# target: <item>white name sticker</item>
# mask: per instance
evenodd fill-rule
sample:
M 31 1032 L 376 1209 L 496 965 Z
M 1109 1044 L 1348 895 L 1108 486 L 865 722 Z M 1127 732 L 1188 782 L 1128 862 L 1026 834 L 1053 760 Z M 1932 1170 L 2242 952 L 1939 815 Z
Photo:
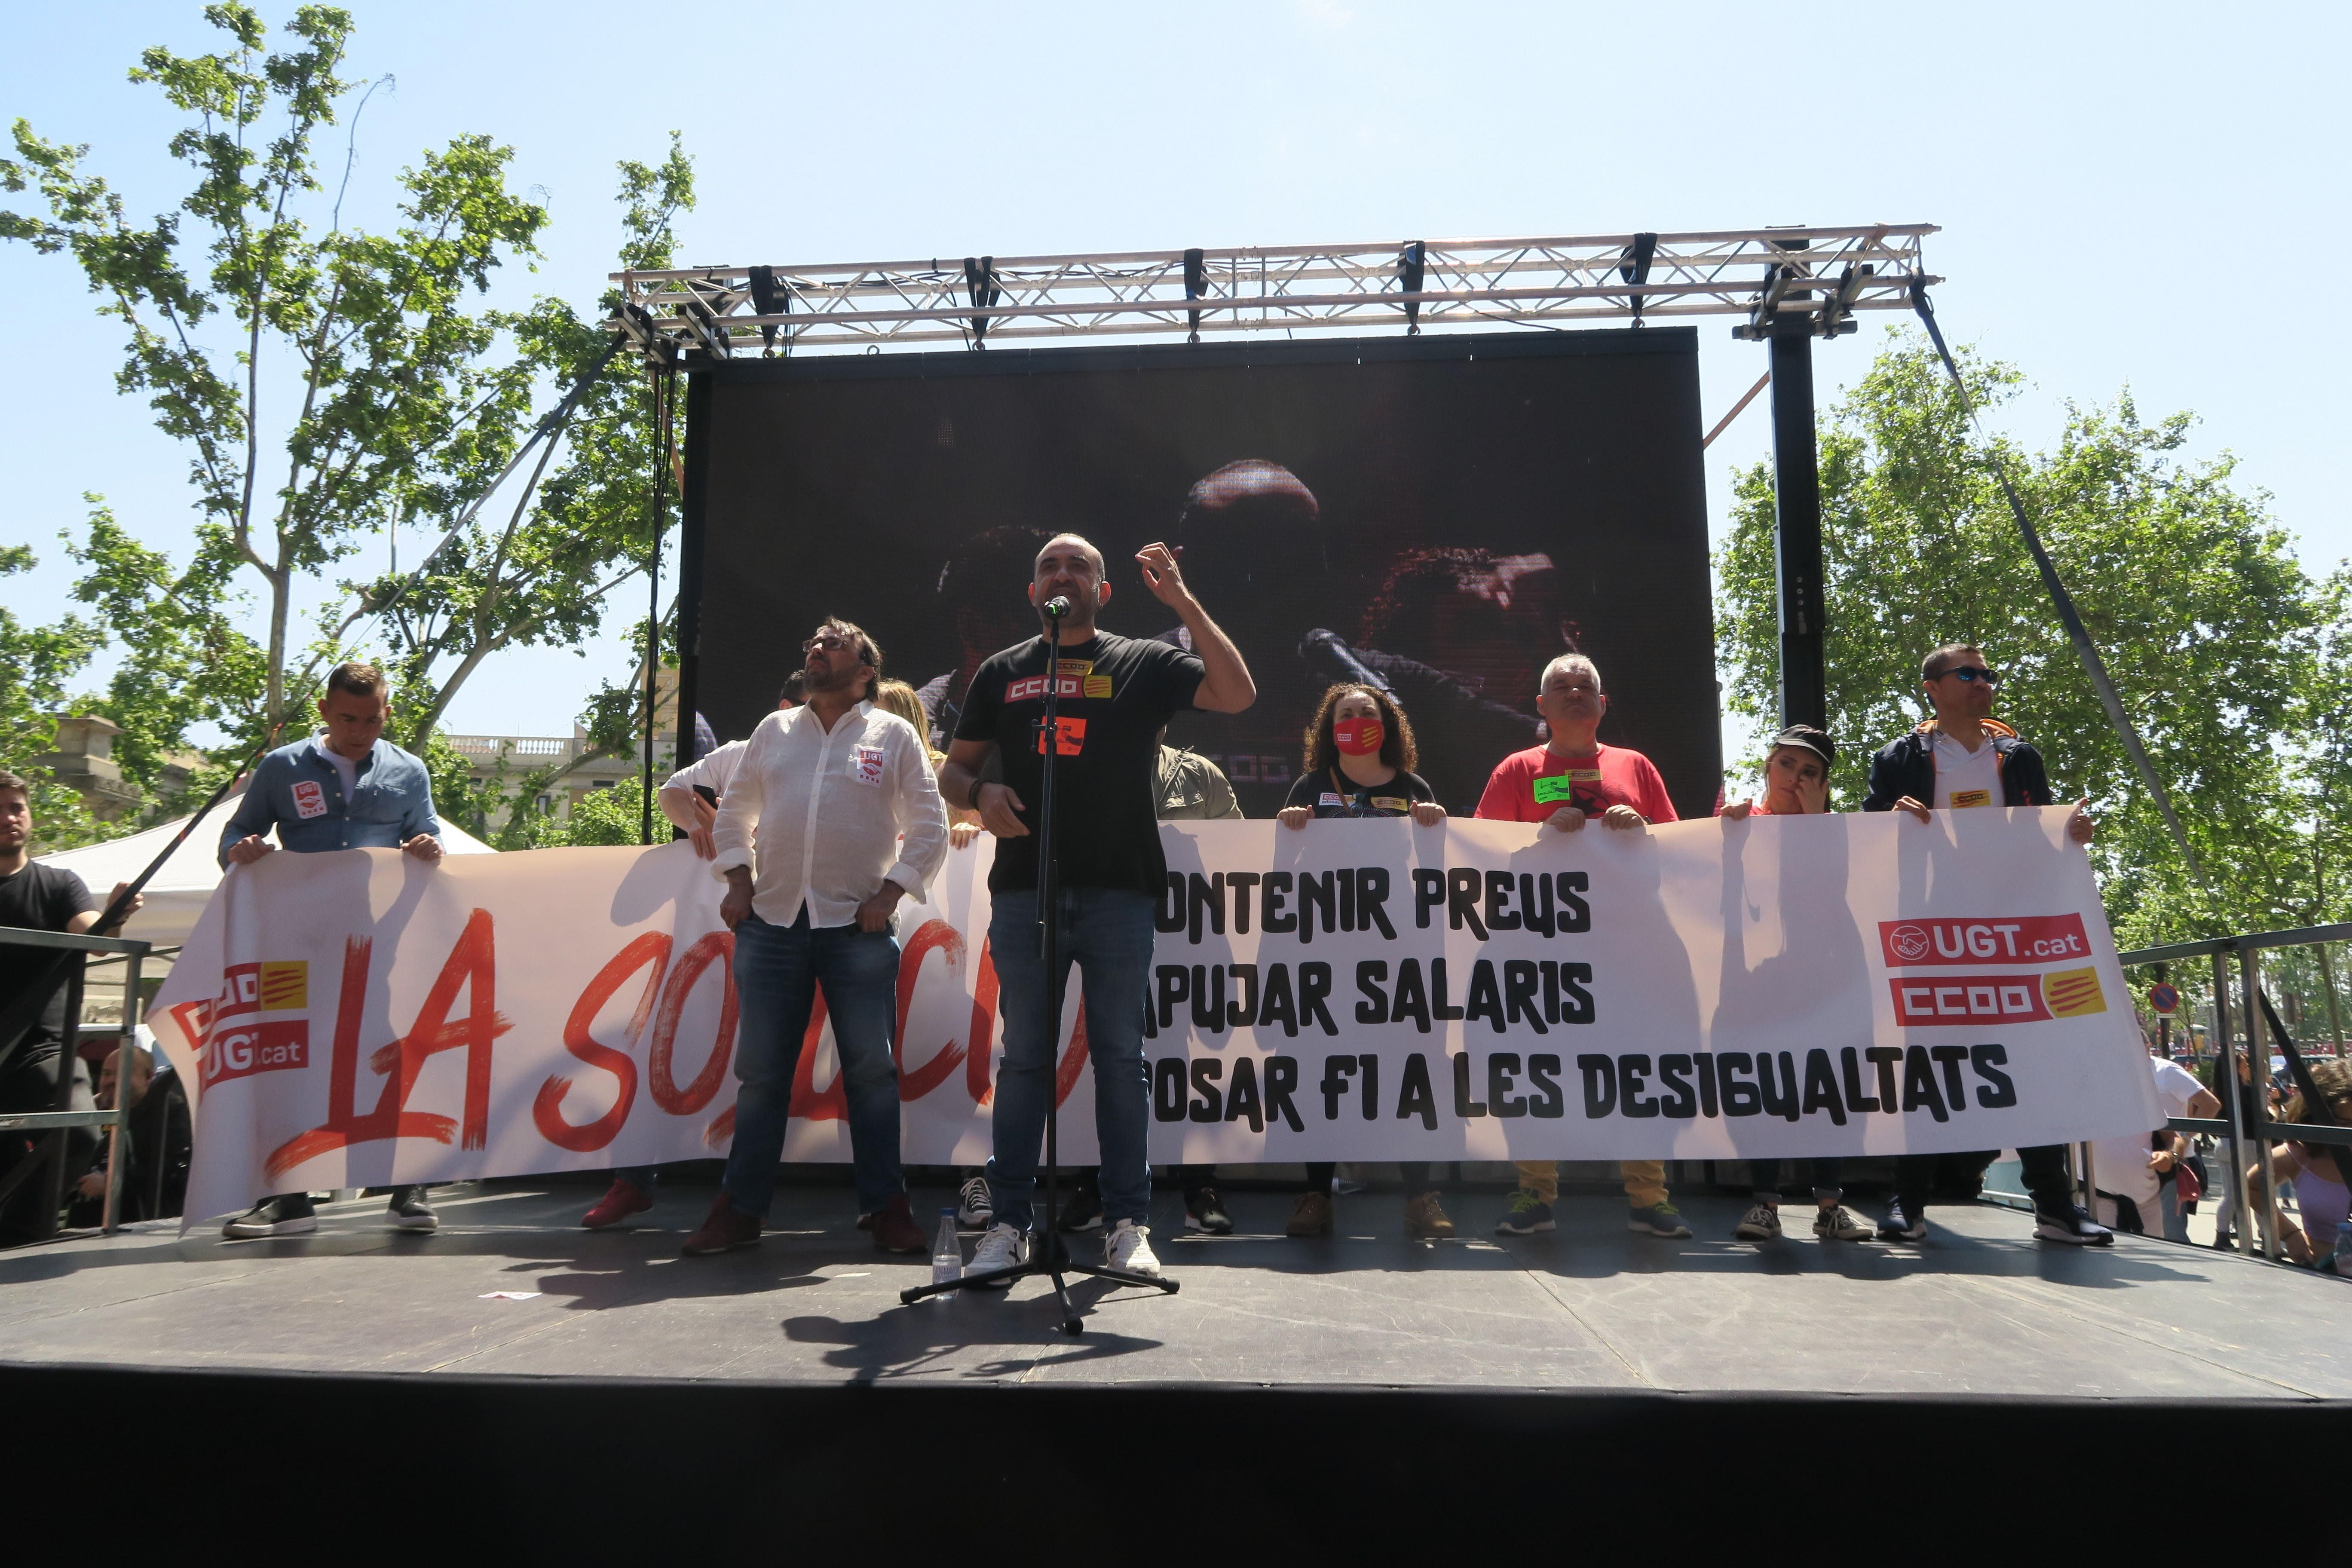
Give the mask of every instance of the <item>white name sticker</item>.
M 877 786 L 883 783 L 886 756 L 884 749 L 877 746 L 859 745 L 856 747 L 852 759 L 852 773 L 856 782 L 866 785 Z

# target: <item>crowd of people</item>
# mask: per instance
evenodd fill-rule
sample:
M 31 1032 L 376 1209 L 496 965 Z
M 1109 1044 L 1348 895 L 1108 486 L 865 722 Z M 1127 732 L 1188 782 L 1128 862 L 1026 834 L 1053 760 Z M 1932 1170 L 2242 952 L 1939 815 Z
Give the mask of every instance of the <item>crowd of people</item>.
M 961 1173 L 960 1219 L 982 1232 L 966 1278 L 1001 1284 L 1034 1244 L 1037 1162 L 1055 1062 L 1045 997 L 1079 970 L 1100 1158 L 1061 1221 L 1067 1230 L 1102 1230 L 1106 1268 L 1148 1277 L 1160 1272 L 1150 1233 L 1149 1077 L 1140 1028 L 1165 864 L 1158 822 L 1240 816 L 1232 786 L 1206 758 L 1166 744 L 1168 721 L 1188 709 L 1235 714 L 1257 696 L 1247 664 L 1189 587 L 1174 552 L 1154 543 L 1135 558 L 1145 589 L 1181 623 L 1181 637 L 1139 640 L 1100 630 L 1095 615 L 1114 593 L 1101 554 L 1087 539 L 1064 533 L 1037 551 L 1027 587 L 1031 606 L 1066 605 L 1044 631 L 985 657 L 957 688 L 945 751 L 923 693 L 882 676 L 883 650 L 858 626 L 833 618 L 814 630 L 771 715 L 670 777 L 657 797 L 662 812 L 722 879 L 739 1003 L 734 1133 L 719 1194 L 683 1251 L 699 1257 L 756 1245 L 772 1202 L 795 1072 L 820 991 L 840 1054 L 859 1226 L 886 1252 L 923 1253 L 931 1244 L 908 1207 L 893 1046 L 901 900 L 924 897 L 951 853 L 992 835 L 991 936 L 1004 1024 L 987 1167 Z M 219 838 L 221 864 L 355 847 L 394 847 L 431 864 L 442 847 L 424 763 L 382 736 L 389 693 L 380 670 L 346 663 L 328 678 L 317 734 L 268 753 Z M 1492 765 L 1475 816 L 1563 832 L 1641 833 L 1678 815 L 1658 770 L 1643 754 L 1598 739 L 1611 700 L 1593 660 L 1569 650 L 1533 673 L 1538 741 Z M 1907 814 L 2053 804 L 2046 768 L 2032 745 L 1990 716 L 2000 677 L 1978 647 L 1952 643 L 1928 652 L 1917 674 L 1928 718 L 1874 753 L 1862 811 Z M 1379 680 L 1329 684 L 1305 731 L 1297 774 L 1278 819 L 1291 832 L 1339 818 L 1445 819 L 1398 694 Z M 2094 1215 L 2079 1202 L 2063 1145 L 2018 1151 L 2041 1240 L 2106 1246 L 2114 1225 L 2149 1230 L 2155 1190 L 2187 1152 L 2163 1132 L 2101 1151 Z M 1947 1155 L 1898 1158 L 1895 1195 L 1874 1226 L 1845 1205 L 1839 1159 L 1758 1163 L 1739 1239 L 1780 1239 L 1784 1173 L 1811 1185 L 1813 1235 L 1828 1242 L 1923 1239 Z M 97 909 L 78 878 L 28 860 L 29 789 L 0 772 L 0 925 L 87 931 Z M 1795 725 L 1773 738 L 1759 798 L 1720 806 L 1725 817 L 1827 813 L 1837 742 L 1822 729 Z M 1036 942 L 1042 707 L 1049 680 L 1058 695 L 1056 920 L 1063 973 L 1046 975 Z M 59 1097 L 61 1000 L 0 1058 L 0 1109 L 45 1109 Z M 2345 1190 L 2326 1153 L 2281 1143 L 2242 1180 L 2297 1183 L 2305 1232 L 2344 1217 Z M 1620 1164 L 1631 1230 L 1666 1240 L 1690 1237 L 1658 1160 Z M 1516 1237 L 1553 1230 L 1559 1178 L 1554 1162 L 1528 1160 L 1495 1229 Z M 267 1194 L 223 1228 L 230 1239 L 300 1234 L 317 1226 L 310 1194 Z M 1411 1237 L 1442 1239 L 1456 1231 L 1428 1164 L 1404 1163 L 1402 1227 Z M 2243 1114 L 2238 1084 L 2212 1089 L 2158 1062 L 2158 1088 L 2175 1114 Z M 653 1206 L 657 1173 L 623 1167 L 583 1222 L 604 1229 Z M 1215 1235 L 1233 1228 L 1210 1166 L 1162 1173 L 1183 1189 L 1187 1227 Z M 1330 1233 L 1334 1168 L 1311 1163 L 1286 1228 L 1292 1237 Z M 153 1065 L 134 1047 L 130 1071 L 110 1057 L 102 1092 L 153 1101 Z M 392 1190 L 388 1223 L 421 1232 L 438 1224 L 422 1186 Z M 2319 1083 L 2339 1114 L 2352 1116 L 2352 1067 L 2334 1062 Z M 0 995 L 28 983 L 27 950 L 0 947 Z M 2316 1258 L 2333 1230 L 2284 1239 L 2289 1254 Z M 2084 802 L 2067 823 L 2077 845 L 2095 833 Z M 168 1114 L 132 1140 L 169 1142 Z M 83 1204 L 104 1190 L 82 1175 L 73 1192 Z M 0 1165 L 26 1152 L 12 1137 Z
M 860 626 L 829 620 L 803 644 L 803 682 L 753 733 L 683 771 L 662 794 L 663 809 L 730 884 L 721 914 L 737 932 L 741 1104 L 723 1187 L 685 1251 L 698 1256 L 756 1244 L 772 1196 L 785 1100 L 818 987 L 835 1018 L 856 1178 L 858 1222 L 886 1251 L 924 1251 L 905 1197 L 890 1062 L 891 912 L 980 831 L 995 835 L 991 925 L 1004 1012 L 1004 1052 L 992 1104 L 993 1158 L 962 1181 L 959 1218 L 983 1232 L 966 1275 L 992 1284 L 1024 1259 L 1034 1241 L 1037 1158 L 1054 1062 L 1044 1003 L 1049 983 L 1030 936 L 1038 917 L 1035 833 L 1046 682 L 1066 704 L 1053 740 L 1061 794 L 1055 900 L 1064 963 L 1080 972 L 1101 1163 L 1083 1175 L 1063 1227 L 1103 1230 L 1106 1267 L 1150 1276 L 1148 1079 L 1139 1026 L 1164 865 L 1157 822 L 1241 815 L 1213 765 L 1164 744 L 1167 721 L 1188 708 L 1239 712 L 1256 694 L 1245 662 L 1188 588 L 1173 552 L 1155 543 L 1136 558 L 1146 587 L 1182 625 L 1183 636 L 1142 641 L 1101 631 L 1094 616 L 1113 592 L 1099 552 L 1078 535 L 1049 538 L 1034 557 L 1028 598 L 1067 607 L 1042 634 L 981 658 L 957 689 L 947 752 L 929 748 L 937 720 L 916 691 L 881 679 L 882 651 Z M 1650 759 L 1598 739 L 1610 702 L 1594 661 L 1570 651 L 1551 658 L 1535 681 L 1542 739 L 1492 767 L 1475 816 L 1561 831 L 1640 832 L 1677 814 Z M 1864 809 L 1909 813 L 2052 803 L 2045 770 L 2034 748 L 1990 717 L 1998 678 L 1977 647 L 1952 644 L 1929 653 L 1919 673 L 1930 719 L 1876 755 Z M 1435 826 L 1445 813 L 1423 774 L 1412 721 L 1391 689 L 1378 681 L 1328 684 L 1306 728 L 1298 773 L 1277 818 L 1294 832 L 1328 819 L 1406 816 Z M 1920 1240 L 1941 1160 L 1909 1155 L 1898 1162 L 1896 1198 L 1874 1227 L 1845 1207 L 1838 1160 L 1808 1161 L 1821 1238 Z M 1802 725 L 1775 737 L 1761 799 L 1726 807 L 1732 817 L 1827 812 L 1835 742 Z M 2042 1238 L 2071 1245 L 2105 1245 L 2113 1235 L 2078 1203 L 2063 1146 L 2021 1151 Z M 1663 1161 L 1622 1163 L 1631 1229 L 1667 1240 L 1692 1235 L 1668 1193 Z M 1496 1231 L 1518 1237 L 1554 1229 L 1559 1174 L 1554 1162 L 1525 1161 Z M 1430 1240 L 1455 1233 L 1427 1164 L 1403 1164 L 1405 1233 Z M 1294 1237 L 1330 1232 L 1334 1168 L 1311 1163 L 1286 1229 Z M 1215 1235 L 1233 1226 L 1207 1167 L 1169 1173 L 1184 1194 L 1187 1227 Z M 1738 1237 L 1764 1242 L 1780 1236 L 1779 1165 L 1763 1162 Z M 622 1171 L 585 1222 L 600 1228 L 651 1205 L 652 1173 Z M 2095 830 L 2080 804 L 2068 829 L 2078 844 Z

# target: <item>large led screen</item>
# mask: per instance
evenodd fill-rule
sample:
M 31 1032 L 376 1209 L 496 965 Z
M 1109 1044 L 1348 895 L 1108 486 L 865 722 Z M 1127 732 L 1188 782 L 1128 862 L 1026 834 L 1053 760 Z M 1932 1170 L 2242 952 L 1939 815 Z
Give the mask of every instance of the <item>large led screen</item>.
M 982 658 L 1038 631 L 1024 595 L 1036 547 L 1055 531 L 1078 531 L 1102 548 L 1114 592 L 1099 624 L 1127 637 L 1179 638 L 1181 627 L 1143 587 L 1131 556 L 1155 539 L 1181 547 L 1184 576 L 1247 658 L 1261 697 L 1244 715 L 1180 715 L 1167 738 L 1216 762 L 1251 817 L 1273 815 L 1301 768 L 1302 731 L 1328 683 L 1378 678 L 1396 693 L 1419 736 L 1422 772 L 1451 811 L 1467 814 L 1496 760 L 1541 738 L 1534 699 L 1543 665 L 1570 648 L 1597 661 L 1611 703 L 1601 738 L 1649 753 L 1685 816 L 1712 809 L 1720 768 L 1695 332 L 1656 328 L 1578 332 L 758 360 L 700 371 L 688 491 L 701 547 L 691 686 L 719 739 L 744 736 L 768 710 L 806 634 L 827 614 L 856 621 L 881 642 L 887 674 L 918 687 L 942 738 Z

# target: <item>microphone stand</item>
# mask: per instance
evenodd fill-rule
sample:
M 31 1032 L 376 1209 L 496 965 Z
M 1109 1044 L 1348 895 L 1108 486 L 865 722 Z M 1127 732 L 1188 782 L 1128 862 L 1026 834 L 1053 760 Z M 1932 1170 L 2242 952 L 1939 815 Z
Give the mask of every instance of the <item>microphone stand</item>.
M 1027 1262 L 901 1291 L 900 1301 L 909 1305 L 928 1296 L 1042 1275 L 1051 1278 L 1064 1333 L 1074 1337 L 1083 1333 L 1083 1322 L 1069 1299 L 1064 1275 L 1073 1273 L 1175 1294 L 1181 1289 L 1177 1280 L 1071 1262 L 1058 1230 L 1058 1071 L 1066 979 L 1058 967 L 1058 947 L 1055 776 L 1059 741 L 1060 646 L 1066 601 L 1055 599 L 1045 605 L 1048 658 L 1039 742 L 1042 756 L 1037 822 L 1037 908 L 1040 952 L 1043 963 L 1048 1047 L 1047 1107 L 1045 1132 L 1045 1226 Z

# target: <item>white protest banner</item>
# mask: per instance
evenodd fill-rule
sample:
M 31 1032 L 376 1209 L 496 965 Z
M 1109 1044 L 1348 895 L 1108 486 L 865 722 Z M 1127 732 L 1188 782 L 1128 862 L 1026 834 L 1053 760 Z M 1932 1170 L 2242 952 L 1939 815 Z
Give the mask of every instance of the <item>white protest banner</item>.
M 1155 1162 L 1654 1157 L 1715 1159 L 1992 1149 L 2145 1131 L 2163 1121 L 2087 861 L 2063 837 L 2063 809 L 1939 813 L 1929 825 L 1893 815 L 1695 821 L 1633 834 L 1457 820 L 1425 829 L 1403 820 L 1166 825 L 1170 875 L 1145 1005 Z M 421 864 L 388 850 L 274 856 L 226 879 L 151 1013 L 158 1037 L 200 1095 L 190 1215 L 231 1212 L 265 1193 L 712 1158 L 731 1136 L 733 997 L 716 880 L 683 843 L 649 849 L 548 850 Z M 987 950 L 987 841 L 952 854 L 929 903 L 902 906 L 898 1011 L 905 1159 L 918 1164 L 983 1161 L 1001 1008 Z M 845 1112 L 821 1010 L 802 1058 L 787 1159 L 846 1160 Z M 1062 1052 L 1066 1161 L 1095 1157 L 1084 1039 L 1073 994 Z

